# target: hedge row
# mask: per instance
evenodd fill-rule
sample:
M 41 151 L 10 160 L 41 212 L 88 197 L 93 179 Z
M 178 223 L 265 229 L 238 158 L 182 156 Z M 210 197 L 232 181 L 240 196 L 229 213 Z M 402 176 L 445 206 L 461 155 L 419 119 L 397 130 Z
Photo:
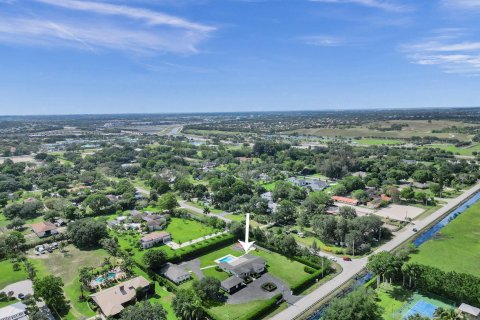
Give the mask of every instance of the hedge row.
M 291 289 L 294 295 L 298 295 L 300 294 L 318 281 L 316 280 L 322 278 L 322 270 L 320 269 L 321 270 L 317 270 L 313 273 L 301 283 L 295 286 L 291 287 Z M 329 267 L 328 269 L 324 271 L 324 276 L 329 274 L 331 270 Z
M 225 234 L 218 238 L 212 238 L 212 240 L 216 240 L 214 242 L 204 241 L 188 247 L 189 249 L 185 251 L 181 251 L 180 253 L 170 257 L 168 259 L 169 262 L 176 263 L 182 262 L 188 260 L 194 259 L 198 257 L 211 252 L 218 249 L 230 244 L 234 244 L 235 240 L 234 236 L 230 234 Z
M 265 303 L 259 306 L 248 313 L 237 319 L 238 320 L 255 320 L 260 319 L 268 315 L 276 309 L 279 303 L 282 299 L 282 294 L 278 294 L 270 299 L 265 301 Z M 211 320 L 221 320 L 213 315 L 209 310 L 205 310 Z

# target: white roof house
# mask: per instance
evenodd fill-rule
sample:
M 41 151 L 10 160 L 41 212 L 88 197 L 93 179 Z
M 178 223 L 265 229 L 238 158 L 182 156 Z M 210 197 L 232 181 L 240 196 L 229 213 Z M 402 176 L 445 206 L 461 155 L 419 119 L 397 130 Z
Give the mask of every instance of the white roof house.
M 464 314 L 470 315 L 469 316 L 473 319 L 480 319 L 480 309 L 472 306 L 465 303 L 462 303 L 458 309 L 460 311 Z
M 2 308 L 0 308 L 0 320 L 28 320 L 29 318 L 26 312 L 27 308 L 27 306 L 21 302 L 17 302 L 17 303 L 12 304 Z

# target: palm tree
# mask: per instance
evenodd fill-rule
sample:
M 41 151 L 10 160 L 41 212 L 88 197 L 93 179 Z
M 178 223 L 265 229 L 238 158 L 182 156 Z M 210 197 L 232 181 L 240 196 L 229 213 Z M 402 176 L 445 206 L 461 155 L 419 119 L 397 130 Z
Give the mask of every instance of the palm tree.
M 436 308 L 434 315 L 434 319 L 439 320 L 466 320 L 467 318 L 463 315 L 459 313 L 454 309 L 450 309 L 438 308 L 437 310 Z
M 89 284 L 93 277 L 92 273 L 93 269 L 92 267 L 81 267 L 79 271 L 79 282 L 81 283 L 80 287 L 81 291 L 81 296 L 84 297 L 84 292 L 85 288 L 87 291 L 89 288 Z

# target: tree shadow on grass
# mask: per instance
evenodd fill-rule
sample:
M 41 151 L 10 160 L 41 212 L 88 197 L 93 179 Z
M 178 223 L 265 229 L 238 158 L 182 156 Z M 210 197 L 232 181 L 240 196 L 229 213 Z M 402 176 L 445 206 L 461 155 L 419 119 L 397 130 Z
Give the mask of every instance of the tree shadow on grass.
M 410 290 L 407 290 L 401 287 L 394 287 L 389 293 L 390 297 L 396 300 L 401 302 L 405 302 L 410 300 L 414 294 L 414 292 Z

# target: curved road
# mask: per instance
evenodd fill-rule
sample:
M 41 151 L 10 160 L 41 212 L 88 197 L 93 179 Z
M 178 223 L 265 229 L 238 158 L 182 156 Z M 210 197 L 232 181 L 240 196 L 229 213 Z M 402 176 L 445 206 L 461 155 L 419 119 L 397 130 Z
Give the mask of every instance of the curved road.
M 329 295 L 342 285 L 348 281 L 358 273 L 364 269 L 368 261 L 368 256 L 348 262 L 339 259 L 338 263 L 343 267 L 343 272 L 311 293 L 305 296 L 283 311 L 270 318 L 270 320 L 291 320 L 296 319 L 318 302 Z M 374 251 L 371 255 L 384 251 L 391 251 L 405 242 L 415 235 L 415 232 L 411 229 L 415 228 L 420 231 L 426 228 L 433 222 L 441 217 L 480 190 L 480 183 L 479 183 L 456 198 L 449 200 L 444 206 L 420 221 L 416 221 L 414 226 L 410 225 L 404 228 L 400 231 L 394 234 L 394 238 Z

